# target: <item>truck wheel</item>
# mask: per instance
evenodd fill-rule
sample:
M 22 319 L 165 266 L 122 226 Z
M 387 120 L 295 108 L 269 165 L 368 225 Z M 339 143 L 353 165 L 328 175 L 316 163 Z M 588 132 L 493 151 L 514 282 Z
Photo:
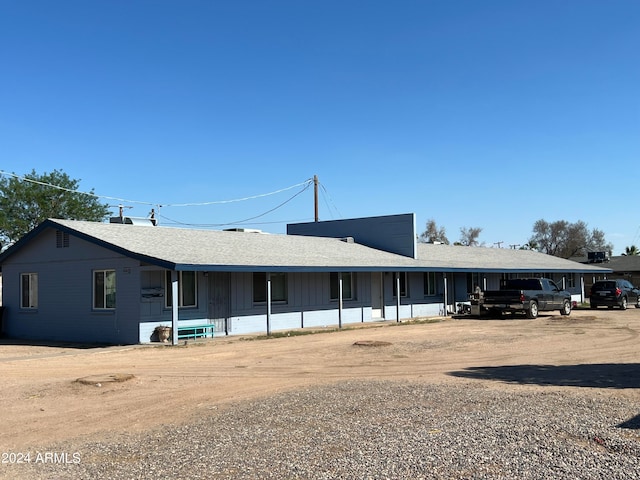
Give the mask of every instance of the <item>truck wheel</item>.
M 627 308 L 627 298 L 625 297 L 623 297 L 621 301 L 620 306 L 621 310 L 626 310 Z
M 531 302 L 529 310 L 526 311 L 527 318 L 533 319 L 537 318 L 538 314 L 538 306 L 537 302 Z
M 570 315 L 571 311 L 571 303 L 569 300 L 565 300 L 563 303 L 563 305 L 560 311 L 561 315 Z

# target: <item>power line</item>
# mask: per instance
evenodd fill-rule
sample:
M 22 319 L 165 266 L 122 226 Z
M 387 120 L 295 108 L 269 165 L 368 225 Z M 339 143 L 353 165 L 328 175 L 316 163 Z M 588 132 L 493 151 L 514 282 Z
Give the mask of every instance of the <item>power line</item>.
M 88 196 L 116 201 L 122 203 L 131 203 L 161 207 L 180 207 L 203 206 L 218 204 L 224 204 L 245 201 L 260 198 L 277 194 L 303 185 L 307 188 L 314 180 L 308 179 L 303 182 L 271 192 L 236 199 L 211 201 L 196 203 L 171 204 L 160 202 L 155 202 L 141 201 L 96 194 L 92 192 L 84 192 L 43 182 L 37 180 L 0 170 L 0 175 L 4 175 L 13 177 L 19 180 L 53 188 L 71 193 L 86 195 Z
M 252 217 L 237 221 L 213 224 L 206 224 L 192 223 L 180 222 L 162 215 L 158 214 L 159 217 L 174 223 L 186 226 L 209 227 L 219 227 L 233 225 L 243 224 L 264 216 L 280 208 L 291 201 L 309 188 L 312 184 L 312 182 L 306 182 L 301 190 L 278 205 L 262 213 Z

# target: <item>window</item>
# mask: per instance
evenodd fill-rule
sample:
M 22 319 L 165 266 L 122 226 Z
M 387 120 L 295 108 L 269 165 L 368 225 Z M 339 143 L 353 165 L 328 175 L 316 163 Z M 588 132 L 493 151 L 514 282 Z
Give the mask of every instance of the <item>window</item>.
M 24 274 L 21 274 L 21 308 L 26 309 L 36 309 L 38 306 L 38 275 L 35 273 L 28 273 Z
M 432 296 L 436 295 L 436 272 L 424 272 L 424 296 Z
M 184 271 L 178 272 L 178 296 L 179 298 L 178 307 L 197 307 L 197 281 L 196 272 Z M 165 296 L 166 302 L 165 306 L 169 308 L 173 306 L 172 290 L 171 271 L 166 271 L 165 282 Z
M 400 297 L 407 297 L 407 275 L 405 271 L 400 274 Z M 393 273 L 393 295 L 395 298 L 397 293 L 396 291 L 396 287 L 398 275 L 397 273 Z
M 115 309 L 116 305 L 116 275 L 115 270 L 97 270 L 93 272 L 93 308 L 98 309 Z
M 354 295 L 353 280 L 353 276 L 351 272 L 342 272 L 342 300 L 352 300 L 356 297 Z M 335 272 L 330 272 L 330 300 L 339 300 L 339 273 Z
M 288 301 L 287 280 L 287 275 L 283 272 L 270 274 L 271 284 L 271 301 L 285 303 Z M 266 273 L 260 272 L 255 272 L 253 275 L 253 303 L 265 303 L 267 300 L 267 296 Z

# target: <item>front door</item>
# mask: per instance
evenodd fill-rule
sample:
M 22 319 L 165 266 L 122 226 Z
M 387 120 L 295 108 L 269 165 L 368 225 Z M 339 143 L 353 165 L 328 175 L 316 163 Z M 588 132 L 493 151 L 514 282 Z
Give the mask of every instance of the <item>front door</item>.
M 215 325 L 215 335 L 221 335 L 230 334 L 231 325 L 228 321 L 230 314 L 230 274 L 227 272 L 210 272 L 208 277 L 209 279 L 209 317 Z
M 372 317 L 374 319 L 383 319 L 383 304 L 382 273 L 374 272 L 371 275 L 371 295 Z

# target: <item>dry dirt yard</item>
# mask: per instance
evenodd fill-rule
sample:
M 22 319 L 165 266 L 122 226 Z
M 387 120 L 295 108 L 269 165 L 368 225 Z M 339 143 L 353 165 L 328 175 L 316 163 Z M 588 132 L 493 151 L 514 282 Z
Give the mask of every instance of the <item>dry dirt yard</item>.
M 222 337 L 175 347 L 162 345 L 89 348 L 27 345 L 0 339 L 0 451 L 3 455 L 0 478 L 29 478 L 39 471 L 35 456 L 61 449 L 60 445 L 73 445 L 74 453 L 66 452 L 67 458 L 55 457 L 44 463 L 86 463 L 95 457 L 94 446 L 124 438 L 137 438 L 167 428 L 185 428 L 197 421 L 214 416 L 246 403 L 290 396 L 312 388 L 339 385 L 349 382 L 392 382 L 449 387 L 475 388 L 518 396 L 544 392 L 563 395 L 594 395 L 633 406 L 625 436 L 640 443 L 640 309 L 625 310 L 575 310 L 568 318 L 555 313 L 530 320 L 518 317 L 500 320 L 448 318 L 433 322 L 385 322 L 335 331 L 268 339 L 253 337 Z M 29 454 L 29 466 L 18 465 L 18 456 Z M 228 469 L 216 478 L 242 477 Z M 268 478 L 265 473 L 243 478 Z M 291 478 L 309 478 L 303 474 L 290 474 Z M 41 478 L 54 478 L 50 470 Z M 65 478 L 78 478 L 67 472 Z M 214 478 L 210 472 L 201 478 Z M 336 478 L 329 474 L 319 478 Z

